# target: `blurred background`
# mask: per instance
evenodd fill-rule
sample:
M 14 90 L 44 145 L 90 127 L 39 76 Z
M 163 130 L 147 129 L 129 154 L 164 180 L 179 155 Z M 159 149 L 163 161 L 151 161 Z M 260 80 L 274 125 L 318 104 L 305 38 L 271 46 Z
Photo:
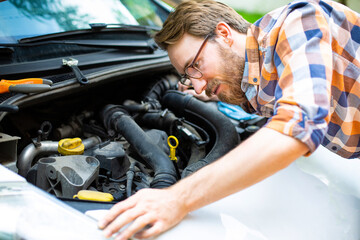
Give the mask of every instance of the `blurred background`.
M 217 1 L 225 3 L 233 8 L 239 13 L 248 21 L 252 23 L 263 16 L 264 14 L 268 12 L 284 5 L 288 4 L 292 0 L 270 0 L 272 1 L 256 0 L 247 1 L 241 0 L 217 0 Z M 358 12 L 360 12 L 360 0 L 336 0 L 345 5 Z M 163 0 L 173 7 L 183 1 L 181 0 Z

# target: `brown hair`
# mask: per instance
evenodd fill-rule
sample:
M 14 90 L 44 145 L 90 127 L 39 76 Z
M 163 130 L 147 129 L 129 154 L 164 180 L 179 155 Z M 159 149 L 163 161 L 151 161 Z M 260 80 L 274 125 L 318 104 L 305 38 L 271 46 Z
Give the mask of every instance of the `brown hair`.
M 226 23 L 235 30 L 241 33 L 245 33 L 250 25 L 250 23 L 248 22 L 233 9 L 222 3 L 210 0 L 198 0 L 196 1 L 192 0 L 183 2 L 176 7 L 175 11 L 171 12 L 163 25 L 163 27 L 154 37 L 155 41 L 161 48 L 166 50 L 169 45 L 174 44 L 186 33 L 199 37 L 204 37 L 207 35 L 215 34 L 216 25 L 222 21 Z

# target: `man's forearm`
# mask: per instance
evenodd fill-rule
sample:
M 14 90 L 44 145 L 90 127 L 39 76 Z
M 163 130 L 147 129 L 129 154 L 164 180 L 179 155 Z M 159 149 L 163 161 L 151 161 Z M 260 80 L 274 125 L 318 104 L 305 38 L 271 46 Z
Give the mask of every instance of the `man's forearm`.
M 104 218 L 99 223 L 100 229 L 105 227 L 104 232 L 105 236 L 109 237 L 118 231 L 127 224 L 131 223 L 129 227 L 125 228 L 116 239 L 127 239 L 137 233 L 137 238 L 145 238 L 156 235 L 166 230 L 180 222 L 187 213 L 197 209 L 250 186 L 260 181 L 284 168 L 300 156 L 304 154 L 308 151 L 307 147 L 299 141 L 270 129 L 262 129 L 219 160 L 203 168 L 172 186 L 166 189 L 144 189 L 139 191 L 131 197 L 115 205 Z M 150 228 L 144 229 L 145 226 L 151 226 Z
M 268 177 L 287 166 L 299 157 L 305 154 L 308 150 L 305 144 L 291 137 L 282 134 L 271 129 L 263 128 L 247 140 L 220 159 L 190 176 L 184 179 L 169 189 L 171 191 L 179 197 L 188 211 L 192 211 L 234 193 L 253 185 L 258 182 Z

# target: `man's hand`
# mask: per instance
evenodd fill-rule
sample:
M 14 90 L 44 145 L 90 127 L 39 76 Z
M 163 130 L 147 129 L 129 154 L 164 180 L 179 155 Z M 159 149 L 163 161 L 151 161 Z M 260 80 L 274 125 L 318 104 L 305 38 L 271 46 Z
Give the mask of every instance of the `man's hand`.
M 204 90 L 201 94 L 197 94 L 193 88 L 182 84 L 179 81 L 178 85 L 178 89 L 179 91 L 193 95 L 193 96 L 202 101 L 219 101 L 218 97 L 215 95 L 214 95 L 210 97 L 205 94 L 205 92 Z
M 121 231 L 119 235 L 116 236 L 115 240 L 127 240 L 135 234 L 136 237 L 141 239 L 157 235 L 162 232 L 172 227 L 181 221 L 188 212 L 179 197 L 168 189 L 144 189 L 141 190 L 131 197 L 113 206 L 105 217 L 99 223 L 99 227 L 104 230 L 104 234 L 106 237 L 110 237 L 121 229 L 126 225 L 129 224 L 126 228 Z

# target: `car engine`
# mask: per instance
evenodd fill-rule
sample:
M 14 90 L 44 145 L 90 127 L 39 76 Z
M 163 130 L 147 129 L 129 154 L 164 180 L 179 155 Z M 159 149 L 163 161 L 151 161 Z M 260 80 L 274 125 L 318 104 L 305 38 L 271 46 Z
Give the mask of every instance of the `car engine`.
M 112 195 L 111 200 L 120 201 L 132 195 L 142 188 L 166 188 L 210 163 L 228 152 L 251 133 L 249 126 L 261 125 L 262 119 L 253 121 L 233 121 L 217 110 L 216 103 L 205 103 L 188 94 L 177 91 L 178 76 L 172 73 L 164 75 L 153 74 L 150 82 L 146 76 L 132 76 L 105 85 L 73 91 L 69 94 L 53 94 L 44 99 L 36 101 L 24 106 L 18 113 L 8 114 L 2 121 L 2 131 L 12 136 L 20 136 L 16 149 L 16 166 L 19 174 L 38 187 L 59 198 L 69 199 L 78 197 L 79 191 L 88 190 L 98 193 L 107 193 Z

